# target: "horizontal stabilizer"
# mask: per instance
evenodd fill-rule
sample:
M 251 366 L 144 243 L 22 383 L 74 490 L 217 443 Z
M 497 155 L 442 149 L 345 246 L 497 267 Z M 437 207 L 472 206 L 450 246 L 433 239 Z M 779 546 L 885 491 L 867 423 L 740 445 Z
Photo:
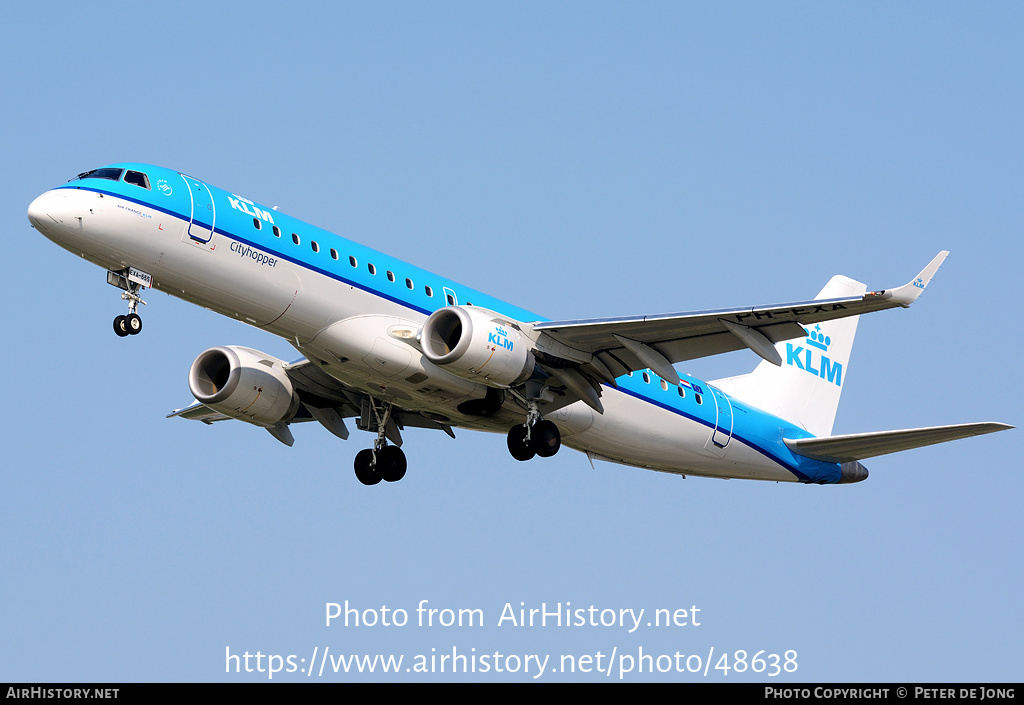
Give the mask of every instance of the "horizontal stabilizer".
M 1009 429 L 1014 426 L 995 422 L 985 422 L 922 428 L 799 439 L 785 439 L 785 444 L 795 453 L 817 460 L 841 463 L 865 459 L 886 454 Z

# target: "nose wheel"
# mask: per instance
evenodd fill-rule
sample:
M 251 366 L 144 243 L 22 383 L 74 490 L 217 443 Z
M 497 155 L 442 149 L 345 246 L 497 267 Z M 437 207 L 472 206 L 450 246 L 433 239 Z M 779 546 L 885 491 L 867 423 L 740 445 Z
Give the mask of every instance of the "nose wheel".
M 120 315 L 115 318 L 113 322 L 113 328 L 115 333 L 120 337 L 138 334 L 142 329 L 142 321 L 140 316 L 134 312 L 127 315 Z

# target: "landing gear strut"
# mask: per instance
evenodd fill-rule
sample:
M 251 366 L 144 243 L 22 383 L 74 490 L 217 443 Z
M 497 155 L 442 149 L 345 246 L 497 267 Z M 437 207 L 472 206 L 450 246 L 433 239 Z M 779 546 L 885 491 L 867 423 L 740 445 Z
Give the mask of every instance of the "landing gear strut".
M 540 418 L 536 400 L 529 400 L 528 404 L 527 423 L 514 426 L 508 432 L 507 443 L 510 454 L 518 461 L 527 461 L 536 456 L 543 457 L 550 457 L 556 454 L 560 447 L 560 432 L 554 423 Z
M 386 428 L 392 407 L 390 403 L 382 404 L 383 409 L 379 410 L 376 403 L 371 399 L 371 408 L 376 419 L 378 437 L 372 449 L 365 449 L 357 453 L 354 462 L 355 475 L 361 483 L 368 486 L 377 484 L 382 480 L 389 482 L 397 482 L 405 476 L 407 468 L 407 461 L 404 452 L 396 445 L 388 445 L 385 436 Z

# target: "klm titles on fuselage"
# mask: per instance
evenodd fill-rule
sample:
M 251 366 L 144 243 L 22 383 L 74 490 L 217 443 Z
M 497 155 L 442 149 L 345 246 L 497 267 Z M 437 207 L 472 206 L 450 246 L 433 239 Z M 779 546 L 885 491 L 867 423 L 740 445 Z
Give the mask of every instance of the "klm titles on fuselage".
M 228 199 L 233 208 L 247 214 L 252 217 L 257 218 L 273 225 L 274 221 L 271 215 L 270 211 L 265 211 L 258 207 L 251 201 L 235 194 L 231 194 Z

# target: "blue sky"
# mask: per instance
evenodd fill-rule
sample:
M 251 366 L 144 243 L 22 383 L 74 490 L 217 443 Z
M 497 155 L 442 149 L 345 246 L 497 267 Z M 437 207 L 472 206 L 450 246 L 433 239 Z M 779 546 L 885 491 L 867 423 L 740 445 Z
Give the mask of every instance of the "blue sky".
M 352 476 L 352 457 L 372 439 L 359 432 L 343 443 L 313 424 L 296 428 L 293 449 L 242 423 L 207 426 L 163 417 L 191 400 L 185 377 L 195 355 L 212 345 L 241 343 L 289 360 L 299 357 L 286 342 L 162 294 L 148 292 L 143 335 L 119 340 L 109 326 L 124 306 L 101 272 L 32 231 L 24 214 L 31 198 L 89 168 L 127 159 L 168 165 L 556 320 L 702 309 L 809 298 L 836 272 L 880 288 L 906 283 L 941 248 L 952 253 L 917 305 L 861 320 L 835 433 L 990 420 L 1019 425 L 1021 317 L 1017 310 L 1024 186 L 1024 10 L 1017 4 L 362 3 L 102 3 L 11 6 L 0 29 L 4 177 L 0 206 L 8 248 L 0 263 L 4 328 L 0 524 L 0 681 L 260 681 L 267 673 L 225 673 L 226 650 L 311 659 L 313 653 L 416 655 L 546 654 L 552 658 L 541 680 L 618 681 L 613 674 L 551 672 L 562 655 L 714 655 L 709 674 L 629 674 L 623 681 L 1019 681 L 1021 608 L 1020 431 L 873 459 L 867 483 L 835 487 L 688 479 L 600 463 L 568 450 L 548 460 L 517 464 L 498 435 L 406 433 L 409 475 L 399 484 L 364 488 Z M 699 627 L 499 627 L 505 603 L 619 610 L 700 608 Z M 278 674 L 273 680 L 534 680 L 523 663 L 516 673 Z M 721 654 L 797 651 L 798 670 L 776 676 L 715 670 Z M 325 604 L 346 601 L 362 609 L 407 610 L 405 627 L 326 627 Z M 437 609 L 479 609 L 486 624 L 463 628 L 414 625 L 421 599 Z M 710 379 L 751 370 L 758 358 L 744 351 L 679 367 Z

